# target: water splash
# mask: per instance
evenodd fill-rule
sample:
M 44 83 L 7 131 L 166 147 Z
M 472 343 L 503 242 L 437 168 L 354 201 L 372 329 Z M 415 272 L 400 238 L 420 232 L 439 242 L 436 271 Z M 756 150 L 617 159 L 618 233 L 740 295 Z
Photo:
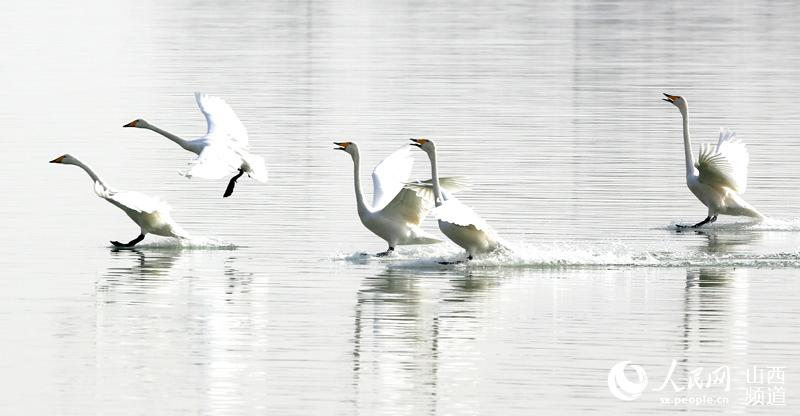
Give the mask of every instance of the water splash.
M 362 264 L 377 262 L 391 269 L 468 268 L 594 268 L 617 267 L 687 267 L 706 266 L 729 267 L 800 267 L 800 251 L 761 254 L 723 253 L 722 254 L 691 251 L 672 251 L 667 248 L 658 250 L 634 249 L 619 241 L 608 241 L 601 243 L 587 244 L 570 242 L 534 244 L 519 243 L 511 244 L 494 252 L 478 256 L 471 261 L 466 262 L 464 250 L 450 243 L 426 246 L 402 247 L 387 257 L 377 257 L 361 252 L 335 255 L 333 260 Z
M 800 231 L 800 217 L 792 217 L 788 218 L 766 218 L 760 221 L 728 222 L 716 222 L 699 228 L 700 230 L 717 231 L 784 231 L 791 232 Z M 663 228 L 672 231 L 678 230 L 677 225 L 680 224 L 682 225 L 694 223 L 691 221 L 673 221 L 670 225 Z
M 138 244 L 132 248 L 141 249 L 149 249 L 169 251 L 170 250 L 183 250 L 187 249 L 202 250 L 234 250 L 238 248 L 235 244 L 214 238 L 200 237 L 191 237 L 186 239 L 168 238 L 162 238 L 156 237 L 153 241 L 149 241 Z

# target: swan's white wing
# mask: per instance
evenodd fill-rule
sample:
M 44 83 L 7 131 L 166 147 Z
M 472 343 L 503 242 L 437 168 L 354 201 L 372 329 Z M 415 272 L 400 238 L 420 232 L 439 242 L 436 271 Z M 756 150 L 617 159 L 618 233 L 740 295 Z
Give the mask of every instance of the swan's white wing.
M 105 199 L 124 210 L 129 210 L 141 213 L 150 213 L 159 212 L 166 213 L 172 210 L 170 205 L 164 201 L 158 198 L 149 196 L 135 191 L 119 191 L 107 188 L 98 182 L 95 182 L 94 188 L 97 195 Z
M 470 183 L 467 177 L 459 176 L 453 177 L 445 177 L 439 179 L 440 185 L 442 189 L 446 193 L 456 193 L 470 188 Z M 412 189 L 418 193 L 420 197 L 433 200 L 433 192 L 432 179 L 422 181 L 418 180 L 406 183 L 406 188 Z M 446 200 L 448 198 L 442 198 Z
M 199 156 L 190 162 L 190 169 L 180 173 L 189 178 L 195 176 L 207 179 L 219 179 L 229 176 L 240 168 L 242 164 L 242 159 L 239 153 L 230 147 L 222 143 L 211 143 L 202 150 Z
M 208 128 L 206 138 L 208 141 L 219 140 L 230 141 L 243 148 L 248 147 L 248 137 L 246 129 L 233 110 L 224 100 L 218 97 L 196 92 L 195 95 L 198 106 L 203 113 L 207 121 Z
M 413 166 L 414 160 L 411 154 L 411 146 L 404 146 L 390 155 L 377 165 L 373 171 L 372 176 L 374 189 L 372 206 L 374 210 L 380 210 L 387 206 L 403 188 L 410 176 Z
M 493 229 L 476 213 L 470 208 L 451 195 L 447 195 L 444 202 L 438 207 L 433 210 L 434 216 L 439 220 L 466 227 L 472 225 L 477 229 L 489 233 L 494 233 Z
M 749 154 L 744 143 L 735 137 L 735 132 L 725 129 L 720 131 L 720 138 L 716 148 L 706 145 L 702 146 L 700 152 L 697 163 L 695 165 L 699 172 L 699 180 L 704 184 L 715 187 L 727 187 L 741 194 L 745 192 L 747 185 L 747 173 L 749 161 Z
M 401 220 L 411 224 L 419 225 L 425 218 L 433 205 L 433 200 L 422 197 L 414 190 L 406 188 L 399 191 L 394 199 L 379 212 L 384 216 Z

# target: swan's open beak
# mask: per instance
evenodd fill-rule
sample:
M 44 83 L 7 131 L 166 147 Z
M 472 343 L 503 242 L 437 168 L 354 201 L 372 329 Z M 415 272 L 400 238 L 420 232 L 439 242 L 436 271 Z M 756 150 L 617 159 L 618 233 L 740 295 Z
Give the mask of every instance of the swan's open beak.
M 136 127 L 136 120 L 133 121 L 129 123 L 124 125 L 123 127 Z
M 428 140 L 424 139 L 417 139 L 411 138 L 412 143 L 410 143 L 410 145 L 418 147 L 423 147 L 421 146 L 428 142 Z
M 662 94 L 668 98 L 666 98 L 661 100 L 666 101 L 672 103 L 674 103 L 674 101 L 680 98 L 679 96 L 675 96 L 664 93 Z
M 62 162 L 65 157 L 65 155 L 62 155 L 50 161 L 49 163 L 62 163 Z
M 332 149 L 336 150 L 341 150 L 343 151 L 352 143 L 348 142 L 332 142 L 336 145 L 340 147 L 336 147 Z

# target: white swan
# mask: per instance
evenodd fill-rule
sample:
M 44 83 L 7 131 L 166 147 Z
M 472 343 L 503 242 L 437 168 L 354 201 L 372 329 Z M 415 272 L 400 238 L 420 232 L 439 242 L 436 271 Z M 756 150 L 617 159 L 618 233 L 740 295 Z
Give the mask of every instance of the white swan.
M 432 244 L 442 242 L 421 229 L 420 225 L 431 208 L 432 202 L 425 190 L 431 184 L 424 182 L 415 183 L 416 190 L 405 187 L 413 166 L 413 158 L 408 147 L 404 147 L 394 152 L 377 165 L 373 171 L 373 202 L 371 207 L 364 200 L 360 182 L 360 154 L 357 144 L 353 142 L 334 142 L 337 146 L 334 150 L 341 150 L 351 155 L 354 163 L 354 181 L 358 215 L 363 225 L 388 243 L 388 249 L 376 255 L 385 256 L 394 251 L 396 245 Z M 461 190 L 465 185 L 463 178 L 443 178 L 452 191 Z
M 500 246 L 496 232 L 470 208 L 463 204 L 454 197 L 441 188 L 438 173 L 436 147 L 433 141 L 422 138 L 420 139 L 411 139 L 411 145 L 418 147 L 424 151 L 430 159 L 432 176 L 434 199 L 436 207 L 433 212 L 438 221 L 439 228 L 450 240 L 466 250 L 468 259 L 472 260 L 475 255 L 492 251 Z
M 153 125 L 142 119 L 135 120 L 123 126 L 149 129 L 160 134 L 176 143 L 183 148 L 199 156 L 192 161 L 189 169 L 180 173 L 189 178 L 193 176 L 209 179 L 219 179 L 230 175 L 238 170 L 238 174 L 231 178 L 222 197 L 227 197 L 231 195 L 237 180 L 245 173 L 250 177 L 261 182 L 267 182 L 268 174 L 264 159 L 248 152 L 248 137 L 246 129 L 232 109 L 223 99 L 197 92 L 195 94 L 196 101 L 207 122 L 207 133 L 202 137 L 191 140 L 185 140 Z
M 692 153 L 688 123 L 688 105 L 685 99 L 679 96 L 670 95 L 665 93 L 665 101 L 672 103 L 680 110 L 683 120 L 683 131 L 685 152 L 686 174 L 687 186 L 691 191 L 708 209 L 708 215 L 704 220 L 690 227 L 695 228 L 716 221 L 718 215 L 746 216 L 761 219 L 765 217 L 741 197 L 747 186 L 747 172 L 749 161 L 749 154 L 744 143 L 736 138 L 734 132 L 725 129 L 721 130 L 719 140 L 715 148 L 706 144 L 701 147 L 698 159 L 695 161 Z M 678 225 L 679 228 L 689 227 L 684 225 Z
M 179 238 L 183 239 L 189 238 L 189 234 L 182 229 L 170 216 L 171 207 L 164 201 L 137 192 L 117 190 L 111 188 L 88 166 L 69 154 L 65 154 L 50 161 L 52 163 L 75 165 L 83 169 L 93 181 L 96 194 L 122 210 L 139 226 L 141 231 L 139 236 L 127 243 L 121 243 L 117 241 L 110 241 L 115 247 L 131 247 L 144 239 L 146 234 L 150 233 L 162 236 Z

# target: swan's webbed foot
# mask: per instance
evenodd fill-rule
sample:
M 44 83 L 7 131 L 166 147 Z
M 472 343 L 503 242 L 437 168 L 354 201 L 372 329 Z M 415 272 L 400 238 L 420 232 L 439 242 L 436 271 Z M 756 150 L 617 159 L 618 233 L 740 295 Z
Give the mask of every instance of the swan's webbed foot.
M 139 236 L 132 240 L 127 243 L 123 243 L 116 241 L 111 241 L 112 245 L 114 245 L 114 247 L 122 248 L 127 247 L 132 247 L 143 240 L 145 237 L 144 233 L 139 235 Z
M 473 260 L 473 256 L 472 255 L 468 255 L 466 260 L 448 261 L 439 261 L 438 263 L 442 265 L 451 265 L 462 264 L 467 262 Z
M 375 254 L 376 257 L 385 257 L 391 254 L 396 249 L 392 246 L 390 246 L 386 251 L 378 253 Z
M 676 227 L 680 229 L 691 228 L 698 228 L 706 224 L 714 223 L 717 219 L 717 215 L 712 216 L 714 217 L 707 217 L 702 221 L 690 226 L 689 225 L 685 225 L 677 224 Z
M 223 198 L 226 198 L 232 195 L 235 186 L 237 181 L 244 173 L 243 169 L 239 168 L 241 169 L 238 169 L 239 173 L 230 179 L 229 183 L 223 195 Z

